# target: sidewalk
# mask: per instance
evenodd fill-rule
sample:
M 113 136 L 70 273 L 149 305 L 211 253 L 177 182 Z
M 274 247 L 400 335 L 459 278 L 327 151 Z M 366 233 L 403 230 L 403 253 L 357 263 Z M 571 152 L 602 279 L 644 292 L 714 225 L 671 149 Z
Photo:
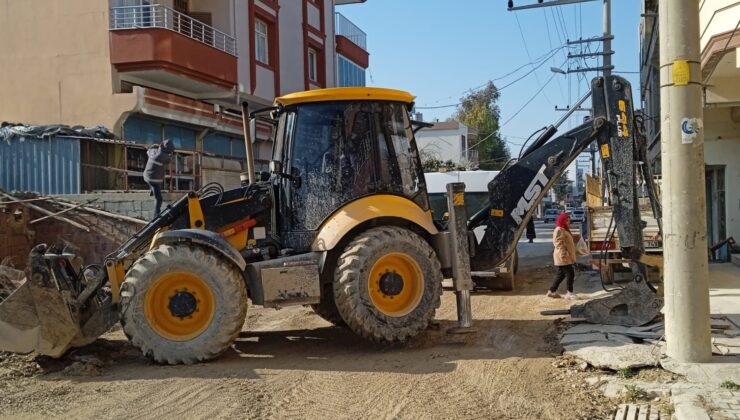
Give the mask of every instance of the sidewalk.
M 713 339 L 713 362 L 703 364 L 691 363 L 679 363 L 665 357 L 661 362 L 663 368 L 672 372 L 684 375 L 688 383 L 684 386 L 677 384 L 671 387 L 671 394 L 675 409 L 676 420 L 695 419 L 699 409 L 707 416 L 697 418 L 728 419 L 740 419 L 740 389 L 731 390 L 721 385 L 729 386 L 729 381 L 740 386 L 740 336 L 726 339 Z M 740 267 L 731 263 L 723 264 L 710 264 L 710 310 L 713 315 L 721 315 L 740 330 Z M 716 355 L 724 348 L 723 344 L 728 344 L 732 355 Z
M 674 379 L 657 382 L 640 382 L 612 375 L 595 377 L 591 379 L 607 396 L 620 397 L 627 386 L 638 386 L 653 395 L 668 395 L 675 410 L 673 417 L 678 420 L 687 419 L 740 419 L 740 391 L 735 384 L 740 385 L 740 267 L 730 263 L 720 264 L 710 264 L 710 302 L 713 358 L 710 363 L 700 364 L 675 362 L 666 356 L 662 322 L 640 327 L 627 328 L 604 325 L 579 324 L 564 332 L 561 341 L 566 353 L 584 360 L 592 366 L 616 371 L 646 366 L 662 367 L 666 371 L 674 373 Z M 585 293 L 581 296 L 595 297 L 602 293 L 596 292 L 591 294 Z

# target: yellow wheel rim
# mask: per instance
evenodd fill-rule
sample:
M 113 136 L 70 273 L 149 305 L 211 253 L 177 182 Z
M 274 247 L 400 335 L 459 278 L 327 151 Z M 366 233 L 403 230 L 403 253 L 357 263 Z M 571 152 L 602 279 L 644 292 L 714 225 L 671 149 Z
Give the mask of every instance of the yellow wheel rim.
M 215 311 L 215 299 L 208 284 L 199 276 L 190 272 L 171 272 L 161 276 L 150 286 L 145 295 L 144 306 L 145 316 L 150 326 L 162 337 L 175 341 L 187 341 L 200 335 L 210 324 Z
M 368 292 L 373 305 L 383 314 L 394 317 L 400 317 L 406 315 L 415 309 L 422 298 L 424 287 L 424 278 L 418 263 L 411 257 L 404 253 L 390 253 L 379 258 L 372 267 L 368 280 Z

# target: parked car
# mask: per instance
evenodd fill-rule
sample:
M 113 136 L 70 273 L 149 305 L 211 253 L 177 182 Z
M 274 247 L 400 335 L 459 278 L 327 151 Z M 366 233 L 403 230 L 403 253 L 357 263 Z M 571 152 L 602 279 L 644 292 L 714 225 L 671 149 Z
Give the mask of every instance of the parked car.
M 547 209 L 545 211 L 543 219 L 544 223 L 554 223 L 559 215 L 560 211 L 556 209 Z
M 585 221 L 585 210 L 581 208 L 577 209 L 575 209 L 570 216 L 571 220 L 571 222 L 581 222 L 581 223 Z

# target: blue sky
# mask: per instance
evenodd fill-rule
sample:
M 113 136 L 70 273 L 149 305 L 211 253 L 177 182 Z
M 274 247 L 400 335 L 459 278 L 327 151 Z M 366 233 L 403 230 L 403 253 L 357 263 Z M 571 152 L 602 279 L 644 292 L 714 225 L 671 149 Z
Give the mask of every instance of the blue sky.
M 596 1 L 574 5 L 508 12 L 505 0 L 368 0 L 363 4 L 339 6 L 335 8 L 366 32 L 370 63 L 367 85 L 403 89 L 417 96 L 416 107 L 437 106 L 457 103 L 465 91 L 483 85 L 488 80 L 500 77 L 542 56 L 565 43 L 565 39 L 587 38 L 602 35 L 602 1 Z M 510 143 L 511 152 L 518 152 L 520 143 L 535 130 L 558 120 L 564 113 L 554 110 L 555 105 L 562 107 L 574 102 L 585 92 L 594 73 L 564 75 L 551 73 L 550 67 L 573 68 L 580 64 L 573 59 L 566 63 L 567 49 L 562 49 L 530 75 L 502 90 L 500 104 L 503 122 L 509 120 L 501 131 Z M 613 62 L 617 72 L 634 72 L 639 70 L 639 36 L 640 0 L 612 0 Z M 419 109 L 427 122 L 436 118 L 443 120 L 451 116 L 455 107 L 435 109 Z M 532 71 L 533 66 L 526 66 L 510 76 L 493 82 L 500 87 Z M 636 98 L 639 90 L 638 74 L 621 74 L 632 83 Z M 515 0 L 515 4 L 531 4 L 537 0 Z M 581 114 L 564 125 L 574 124 L 585 114 Z M 514 116 L 532 97 L 536 97 L 518 115 Z M 590 49 L 600 49 L 601 45 L 595 42 Z M 589 60 L 590 66 L 597 66 L 596 60 Z M 535 95 L 543 87 L 542 94 Z

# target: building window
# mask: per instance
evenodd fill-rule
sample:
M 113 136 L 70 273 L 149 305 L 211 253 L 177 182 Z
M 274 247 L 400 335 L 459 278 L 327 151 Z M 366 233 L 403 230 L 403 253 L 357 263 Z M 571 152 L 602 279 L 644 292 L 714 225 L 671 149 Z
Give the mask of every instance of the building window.
M 269 64 L 268 51 L 268 25 L 264 21 L 256 19 L 255 22 L 255 50 L 256 60 L 260 62 L 265 64 Z
M 181 13 L 186 14 L 189 12 L 189 0 L 174 0 L 173 6 L 174 10 L 175 10 Z
M 308 51 L 308 74 L 309 80 L 314 82 L 318 82 L 318 64 L 317 66 L 318 56 L 316 50 L 309 48 Z
M 365 69 L 359 66 L 353 62 L 340 55 L 337 55 L 338 87 L 346 87 L 365 86 L 366 82 L 365 73 Z
M 226 134 L 218 133 L 211 133 L 204 137 L 203 148 L 204 152 L 212 153 L 216 155 L 231 157 L 237 157 L 242 158 L 246 157 L 246 152 L 244 140 L 240 137 L 234 137 Z

